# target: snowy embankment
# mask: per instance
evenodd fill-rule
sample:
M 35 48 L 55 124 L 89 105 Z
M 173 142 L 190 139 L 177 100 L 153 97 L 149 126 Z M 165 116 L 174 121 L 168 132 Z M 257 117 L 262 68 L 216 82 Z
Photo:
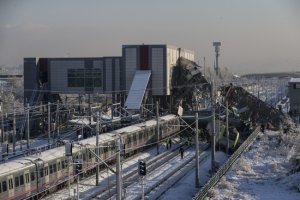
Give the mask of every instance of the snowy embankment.
M 259 134 L 256 140 L 242 156 L 237 161 L 229 171 L 225 174 L 217 185 L 208 192 L 207 199 L 272 199 L 285 200 L 289 199 L 293 200 L 300 199 L 300 172 L 296 170 L 295 158 L 300 155 L 300 129 L 296 129 L 296 131 L 292 131 L 287 134 L 283 134 L 278 131 L 268 131 Z

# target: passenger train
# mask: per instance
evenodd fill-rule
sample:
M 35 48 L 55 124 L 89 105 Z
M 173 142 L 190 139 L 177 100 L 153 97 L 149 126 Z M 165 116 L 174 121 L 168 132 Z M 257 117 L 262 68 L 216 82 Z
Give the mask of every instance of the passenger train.
M 71 181 L 75 181 L 74 176 L 76 172 L 75 165 L 67 163 L 76 163 L 79 159 L 83 161 L 82 170 L 83 175 L 94 173 L 95 169 L 96 159 L 89 150 L 90 149 L 95 152 L 96 140 L 95 136 L 80 141 L 73 147 L 71 159 L 65 155 L 65 147 L 63 146 L 52 149 L 24 157 L 14 159 L 0 165 L 0 199 L 6 200 L 19 199 L 38 199 L 43 195 L 65 186 L 68 182 L 69 172 L 72 176 Z M 113 162 L 116 151 L 116 147 L 115 142 L 120 136 L 125 148 L 123 154 L 128 156 L 145 146 L 153 144 L 157 141 L 156 130 L 156 120 L 153 119 L 142 123 L 137 124 L 99 135 L 100 158 L 109 162 Z M 180 131 L 180 121 L 178 117 L 174 115 L 167 115 L 160 117 L 160 138 L 164 139 Z

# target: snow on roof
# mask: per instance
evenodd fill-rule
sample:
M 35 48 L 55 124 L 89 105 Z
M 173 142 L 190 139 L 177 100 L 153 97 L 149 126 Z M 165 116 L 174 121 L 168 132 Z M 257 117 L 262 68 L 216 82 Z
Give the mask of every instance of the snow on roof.
M 290 83 L 300 83 L 300 78 L 291 78 L 289 82 Z
M 13 160 L 5 162 L 0 165 L 0 176 L 6 174 L 9 172 L 11 173 L 18 170 L 27 168 L 32 165 L 34 164 L 24 158 L 20 158 L 20 159 Z

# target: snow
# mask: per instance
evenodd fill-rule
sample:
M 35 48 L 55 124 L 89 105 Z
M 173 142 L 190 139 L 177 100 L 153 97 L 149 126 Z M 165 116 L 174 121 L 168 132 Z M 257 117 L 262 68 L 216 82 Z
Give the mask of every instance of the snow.
M 190 199 L 197 193 L 199 189 L 195 187 L 195 176 L 194 159 L 185 167 L 181 169 L 177 170 L 183 162 L 194 157 L 195 149 L 193 146 L 186 150 L 184 155 L 184 159 L 182 160 L 179 155 L 163 164 L 156 170 L 152 172 L 148 172 L 145 178 L 145 191 L 149 190 L 152 187 L 173 171 L 177 169 L 173 176 L 165 183 L 149 193 L 146 197 L 149 199 L 155 199 L 162 193 L 164 189 L 173 186 L 166 193 L 162 194 L 161 199 Z M 89 199 L 92 194 L 104 188 L 107 184 L 115 181 L 115 175 L 110 172 L 105 170 L 100 174 L 99 178 L 100 182 L 99 186 L 95 186 L 95 176 L 82 181 L 80 181 L 80 199 Z M 148 160 L 156 156 L 156 148 L 153 147 L 144 152 L 139 154 L 124 162 L 123 163 L 123 171 L 124 175 L 137 170 L 137 163 L 139 159 L 144 159 Z M 200 182 L 202 186 L 211 176 L 209 172 L 211 167 L 210 150 L 201 152 L 200 157 Z M 140 180 L 135 180 L 130 186 L 126 188 L 124 199 L 130 199 L 139 198 L 141 194 L 141 189 Z M 68 188 L 61 190 L 56 193 L 46 197 L 43 199 L 68 199 L 69 195 Z M 222 164 L 229 158 L 224 152 L 216 152 L 216 159 Z M 75 196 L 74 191 L 76 184 L 72 184 L 71 189 L 71 196 Z M 166 149 L 165 145 L 160 145 L 160 152 L 163 153 Z M 184 177 L 180 179 L 182 173 L 187 173 Z M 179 144 L 173 144 L 173 149 Z M 178 182 L 174 184 L 174 182 L 179 178 Z
M 207 198 L 217 199 L 270 199 L 277 200 L 282 199 L 289 200 L 300 199 L 300 194 L 299 190 L 300 182 L 300 172 L 292 173 L 293 167 L 292 161 L 294 157 L 299 151 L 299 138 L 300 140 L 299 129 L 295 132 L 290 132 L 287 134 L 282 134 L 278 131 L 268 131 L 264 134 L 261 133 L 253 144 L 238 160 L 232 168 L 226 174 L 214 188 L 209 191 Z

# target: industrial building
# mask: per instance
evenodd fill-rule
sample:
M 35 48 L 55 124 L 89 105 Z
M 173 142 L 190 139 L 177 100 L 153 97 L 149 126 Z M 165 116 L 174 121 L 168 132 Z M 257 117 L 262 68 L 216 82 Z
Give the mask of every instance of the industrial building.
M 93 58 L 24 58 L 24 102 L 26 103 L 34 104 L 40 101 L 54 101 L 58 94 L 76 94 L 99 93 L 112 93 L 112 91 L 120 91 L 121 83 L 121 57 L 97 57 Z
M 146 95 L 158 99 L 165 99 L 171 95 L 173 66 L 176 66 L 178 59 L 182 57 L 194 62 L 194 52 L 192 51 L 165 44 L 151 45 L 141 45 L 122 45 L 122 57 L 108 57 L 78 58 L 24 58 L 24 103 L 28 103 L 32 105 L 42 101 L 46 102 L 48 101 L 52 102 L 59 99 L 59 94 L 89 94 L 93 93 L 108 94 L 116 95 L 119 94 L 124 97 L 128 95 L 133 95 L 125 104 L 130 105 L 130 99 L 134 99 L 138 98 L 140 105 L 146 90 L 150 92 Z M 138 94 L 130 93 L 130 89 L 134 90 L 137 85 L 145 85 L 139 90 Z M 140 109 L 139 105 L 131 109 Z M 142 78 L 146 75 L 147 78 Z
M 292 115 L 299 115 L 300 113 L 300 78 L 291 78 L 291 79 L 288 83 L 288 89 L 289 87 L 288 93 L 290 100 L 290 110 Z

